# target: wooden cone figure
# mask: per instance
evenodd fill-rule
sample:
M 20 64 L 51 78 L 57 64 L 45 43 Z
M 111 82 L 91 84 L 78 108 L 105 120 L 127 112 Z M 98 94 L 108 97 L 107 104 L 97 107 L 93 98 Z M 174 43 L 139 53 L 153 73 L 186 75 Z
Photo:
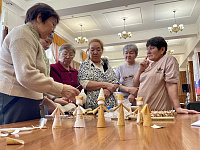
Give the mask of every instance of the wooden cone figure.
M 130 111 L 130 109 L 123 105 L 124 99 L 123 94 L 118 94 L 117 97 L 118 102 L 118 106 L 113 109 L 114 111 L 118 109 L 119 107 L 119 112 L 117 125 L 121 126 L 125 126 L 124 116 L 124 112 L 123 107 L 128 111 Z
M 60 109 L 61 108 L 57 106 L 56 108 L 51 115 L 52 117 L 53 115 L 54 119 L 52 127 L 53 129 L 56 128 L 60 128 L 61 126 L 61 119 L 60 114 L 64 115 L 64 112 Z
M 84 94 L 84 90 L 83 88 L 78 96 L 83 96 L 82 102 L 81 106 L 82 105 L 86 103 L 86 99 L 87 97 L 85 93 Z
M 97 108 L 93 110 L 93 114 L 96 114 L 97 110 L 98 112 L 98 117 L 97 126 L 98 128 L 102 128 L 106 127 L 106 124 L 104 115 L 104 111 L 105 109 L 108 113 L 110 111 L 104 106 L 105 102 L 105 100 L 103 88 L 101 88 L 100 91 L 98 99 L 97 99 L 99 107 L 97 107 Z
M 76 115 L 76 119 L 74 127 L 85 127 L 85 124 L 83 114 L 87 113 L 86 112 L 84 108 L 82 107 L 81 107 L 83 99 L 83 96 L 76 96 L 76 103 L 78 106 L 74 112 L 73 111 L 73 115 Z
M 150 115 L 151 111 L 148 105 L 149 104 L 146 104 L 141 111 L 143 115 L 143 126 L 152 126 L 153 124 L 152 125 L 151 113 Z
M 136 98 L 135 97 L 138 108 L 133 112 L 138 112 L 137 115 L 138 113 L 137 118 L 137 119 L 136 123 L 141 124 L 143 123 L 143 117 L 141 112 L 143 105 L 143 97 L 138 97 L 140 98 Z
M 125 126 L 118 126 L 119 139 L 123 141 L 125 140 Z
M 6 144 L 9 145 L 24 145 L 24 141 L 22 140 L 12 138 L 8 137 L 6 139 Z

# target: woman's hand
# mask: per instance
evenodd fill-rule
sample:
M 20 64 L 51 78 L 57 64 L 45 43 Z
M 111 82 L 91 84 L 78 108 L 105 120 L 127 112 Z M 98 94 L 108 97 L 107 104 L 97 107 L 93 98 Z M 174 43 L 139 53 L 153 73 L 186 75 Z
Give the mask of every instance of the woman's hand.
M 116 90 L 119 85 L 117 84 L 108 83 L 106 89 L 110 91 L 111 94 L 116 91 Z
M 66 98 L 71 99 L 75 98 L 75 96 L 78 96 L 80 92 L 79 91 L 79 90 L 69 85 L 64 84 L 63 89 L 61 93 L 61 94 L 65 96 Z
M 109 94 L 111 94 L 109 90 L 105 89 L 103 89 L 104 93 L 105 100 L 106 99 L 111 95 Z
M 60 98 L 57 98 L 53 101 L 60 104 L 63 106 L 69 103 L 69 99 L 68 99 L 64 97 Z
M 44 97 L 41 105 L 47 106 L 46 107 L 47 111 L 50 113 L 52 113 L 55 109 L 57 106 L 52 100 L 46 97 Z
M 176 107 L 176 112 L 179 114 L 200 114 L 200 112 L 193 110 L 184 109 L 180 107 L 178 107 L 177 109 Z
M 134 95 L 130 94 L 128 97 L 128 99 L 132 105 L 134 103 L 135 97 Z
M 139 88 L 137 87 L 128 87 L 128 88 L 127 92 L 133 95 L 134 96 L 136 96 Z
M 148 56 L 146 56 L 146 57 L 140 64 L 139 71 L 142 72 L 149 66 L 149 61 L 147 60 Z

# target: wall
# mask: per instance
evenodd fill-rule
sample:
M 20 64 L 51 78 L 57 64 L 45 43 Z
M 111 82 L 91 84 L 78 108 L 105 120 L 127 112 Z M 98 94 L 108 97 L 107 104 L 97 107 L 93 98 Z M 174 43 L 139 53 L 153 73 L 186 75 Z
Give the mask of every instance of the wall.
M 20 15 L 18 15 L 14 13 L 9 9 L 5 7 L 3 7 L 2 15 L 4 15 L 3 24 L 4 25 L 8 27 L 9 29 L 10 30 L 15 27 L 20 25 L 24 24 L 24 18 L 19 16 Z

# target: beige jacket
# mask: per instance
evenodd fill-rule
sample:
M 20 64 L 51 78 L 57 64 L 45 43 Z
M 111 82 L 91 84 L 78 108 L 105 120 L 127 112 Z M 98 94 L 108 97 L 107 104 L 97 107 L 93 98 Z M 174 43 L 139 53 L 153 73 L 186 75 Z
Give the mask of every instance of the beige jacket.
M 22 25 L 12 29 L 6 37 L 0 50 L 0 92 L 9 95 L 22 97 L 34 99 L 38 100 L 43 98 L 43 93 L 51 93 L 60 94 L 63 88 L 63 84 L 54 81 L 52 77 L 47 77 L 47 68 L 45 62 L 43 58 L 43 50 L 42 46 L 39 41 L 39 33 L 34 34 L 27 25 Z

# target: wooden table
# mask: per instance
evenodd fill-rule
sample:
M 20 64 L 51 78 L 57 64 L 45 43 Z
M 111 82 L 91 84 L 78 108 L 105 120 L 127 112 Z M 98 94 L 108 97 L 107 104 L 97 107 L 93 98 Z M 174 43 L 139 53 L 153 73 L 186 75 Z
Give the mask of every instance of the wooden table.
M 96 128 L 97 119 L 93 117 L 89 116 L 85 119 L 86 127 L 84 128 L 73 128 L 74 123 L 76 119 L 66 119 L 68 118 L 62 120 L 62 129 L 51 129 L 52 123 L 52 119 L 48 120 L 47 125 L 48 129 L 37 129 L 32 131 L 32 133 L 19 133 L 19 137 L 15 137 L 13 134 L 8 137 L 17 138 L 25 141 L 25 145 L 6 145 L 5 137 L 0 137 L 0 150 L 20 149 L 29 150 L 75 150 L 73 149 L 82 150 L 121 150 L 119 149 L 126 150 L 144 150 L 148 149 L 155 150 L 200 150 L 200 127 L 194 127 L 190 124 L 200 119 L 200 115 L 195 114 L 183 115 L 178 114 L 174 120 L 162 121 L 164 120 L 156 121 L 152 121 L 157 125 L 166 126 L 161 129 L 154 129 L 150 127 L 145 127 L 136 124 L 136 121 L 132 120 L 126 120 L 125 123 L 126 125 L 122 127 L 117 126 L 117 120 L 106 119 L 107 127 L 105 128 Z M 29 121 L 0 126 L 1 128 L 12 127 L 30 127 L 31 125 L 38 126 L 40 120 L 33 120 Z

